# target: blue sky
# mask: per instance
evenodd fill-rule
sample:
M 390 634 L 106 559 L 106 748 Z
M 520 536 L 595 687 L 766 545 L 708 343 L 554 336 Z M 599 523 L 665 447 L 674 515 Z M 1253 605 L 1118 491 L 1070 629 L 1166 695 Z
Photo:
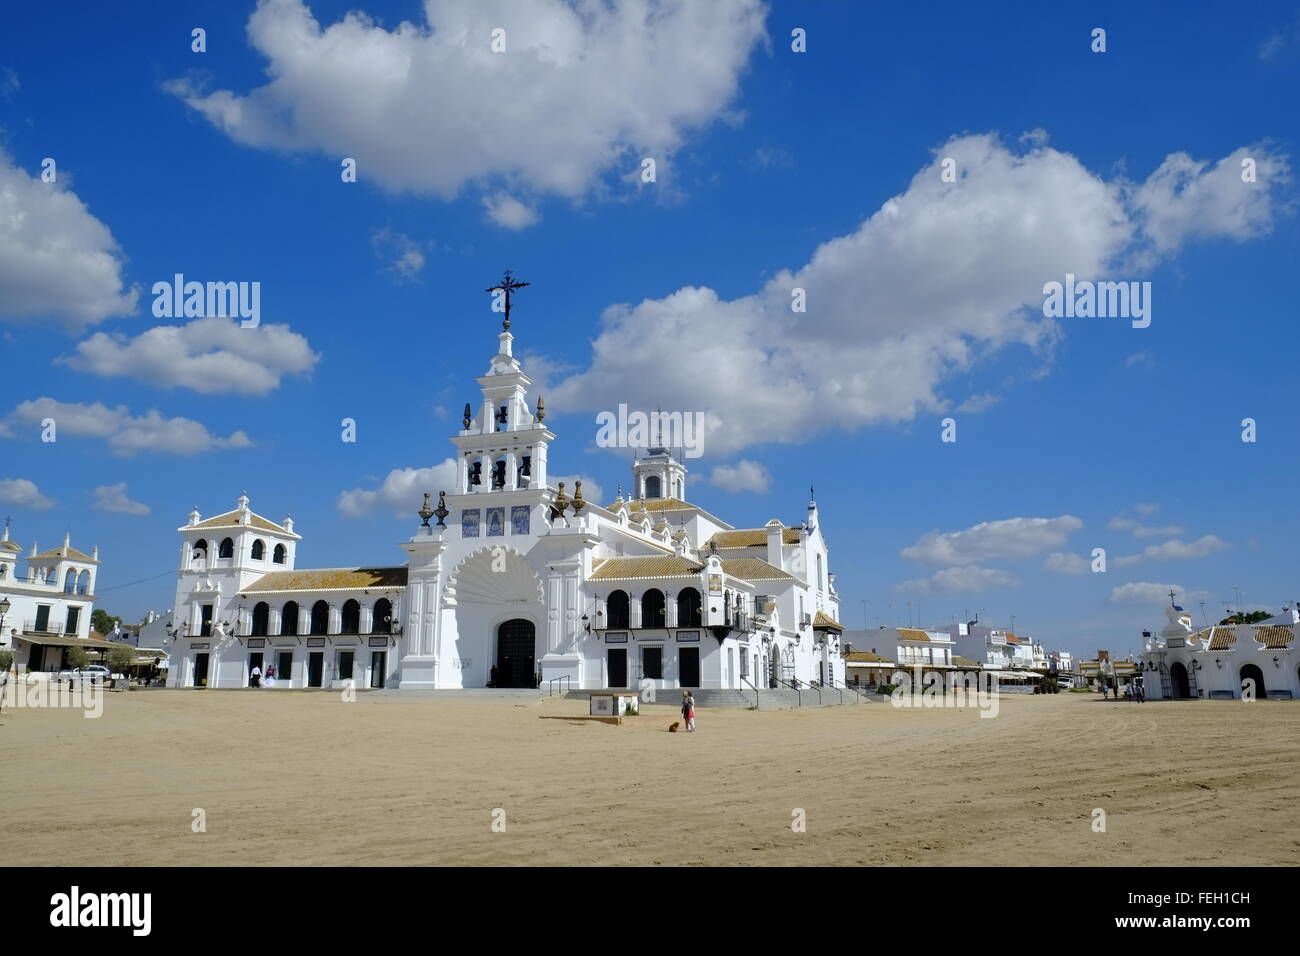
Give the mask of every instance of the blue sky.
M 79 11 L 77 30 L 32 8 L 10 11 L 0 52 L 0 340 L 6 374 L 0 413 L 0 506 L 20 543 L 101 545 L 100 607 L 130 619 L 170 605 L 179 526 L 196 503 L 206 516 L 229 509 L 245 487 L 260 514 L 295 517 L 304 566 L 399 562 L 423 490 L 437 490 L 463 403 L 474 400 L 500 325 L 483 290 L 507 267 L 534 284 L 516 299 L 516 346 L 547 396 L 553 473 L 585 476 L 611 499 L 631 454 L 595 448 L 595 413 L 618 405 L 704 411 L 715 426 L 691 470 L 689 498 L 740 527 L 801 518 L 814 483 L 848 626 L 908 622 L 938 624 L 969 612 L 1075 651 L 1135 649 L 1141 628 L 1160 624 L 1161 589 L 1217 620 L 1240 586 L 1247 603 L 1273 608 L 1300 595 L 1293 572 L 1297 520 L 1288 495 L 1297 464 L 1292 362 L 1298 246 L 1294 183 L 1300 4 L 1184 5 L 1175 19 L 1151 4 L 929 6 L 915 15 L 864 4 L 723 2 L 659 8 L 647 27 L 631 4 L 476 3 L 364 2 L 366 18 L 340 23 L 352 4 L 279 0 Z M 179 272 L 194 280 L 261 282 L 261 327 L 154 317 L 151 286 Z M 1122 318 L 1043 318 L 1041 286 L 1065 277 L 1151 282 L 1152 325 L 1139 330 Z M 1078 572 L 1096 547 L 1107 549 L 1106 573 Z M 57 442 L 40 442 L 40 417 L 61 423 Z M 358 183 L 341 182 L 341 157 L 358 159 Z M 806 289 L 808 312 L 790 312 L 791 288 Z M 357 443 L 339 441 L 342 418 L 357 420 Z M 957 420 L 957 442 L 939 441 L 942 418 Z M 657 182 L 639 181 L 645 156 L 656 158 Z M 1241 183 L 1241 159 L 1256 161 L 1257 182 Z M 46 156 L 57 162 L 57 183 L 39 181 Z M 942 158 L 955 159 L 958 182 L 941 181 Z M 206 53 L 191 51 L 192 28 L 206 29 Z M 493 27 L 506 29 L 506 51 L 489 50 Z M 1240 440 L 1245 417 L 1257 420 L 1257 442 Z M 791 51 L 792 29 L 806 30 L 807 52 Z M 1106 52 L 1091 52 L 1093 28 L 1106 29 Z

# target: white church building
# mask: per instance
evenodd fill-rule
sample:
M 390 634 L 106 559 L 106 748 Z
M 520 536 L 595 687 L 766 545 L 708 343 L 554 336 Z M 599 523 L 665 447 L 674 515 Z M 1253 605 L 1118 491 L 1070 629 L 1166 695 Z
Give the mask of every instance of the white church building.
M 1140 663 L 1147 699 L 1243 698 L 1248 693 L 1255 700 L 1300 698 L 1300 661 L 1295 654 L 1296 630 L 1300 623 L 1300 611 L 1285 608 L 1282 614 L 1255 624 L 1219 625 L 1194 630 L 1190 613 L 1172 605 L 1165 609 L 1167 623 L 1158 635 L 1148 635 Z
M 252 512 L 244 495 L 233 510 L 205 520 L 196 509 L 182 528 L 178 582 L 171 627 L 171 687 L 248 687 L 253 668 L 274 668 L 277 687 L 340 687 L 426 689 L 483 687 L 620 688 L 745 688 L 783 681 L 844 683 L 839 607 L 818 507 L 812 500 L 798 523 L 769 520 L 763 527 L 738 529 L 688 500 L 687 469 L 669 447 L 651 447 L 633 464 L 632 494 L 604 505 L 583 500 L 581 487 L 550 486 L 547 459 L 556 435 L 546 427 L 544 400 L 529 401 L 530 380 L 514 356 L 508 313 L 497 351 L 479 382 L 483 397 L 476 412 L 467 404 L 461 431 L 451 437 L 458 465 L 454 488 L 438 490 L 437 511 L 426 494 L 415 534 L 399 545 L 407 558 L 394 566 L 304 570 L 298 564 L 300 537 L 290 519 L 277 523 Z

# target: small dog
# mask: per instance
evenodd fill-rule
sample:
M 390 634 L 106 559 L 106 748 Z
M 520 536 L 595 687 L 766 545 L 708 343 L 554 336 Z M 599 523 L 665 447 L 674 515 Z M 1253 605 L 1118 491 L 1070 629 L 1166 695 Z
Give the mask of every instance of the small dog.
M 675 721 L 671 724 L 669 728 L 669 732 L 678 732 L 680 722 Z

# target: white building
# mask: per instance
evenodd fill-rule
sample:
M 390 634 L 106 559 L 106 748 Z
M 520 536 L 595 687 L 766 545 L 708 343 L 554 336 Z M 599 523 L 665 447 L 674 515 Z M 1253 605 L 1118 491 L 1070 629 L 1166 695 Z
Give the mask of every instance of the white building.
M 91 651 L 100 651 L 111 645 L 105 641 L 91 637 L 91 618 L 99 560 L 97 547 L 88 555 L 72 547 L 69 535 L 65 535 L 63 546 L 40 552 L 35 542 L 24 559 L 20 545 L 10 539 L 10 529 L 7 523 L 0 535 L 0 600 L 7 600 L 10 605 L 0 628 L 0 647 L 15 651 L 17 672 L 63 670 L 67 650 L 76 645 Z
M 1294 609 L 1256 624 L 1220 625 L 1193 630 L 1191 615 L 1174 605 L 1166 609 L 1167 624 L 1159 635 L 1149 636 L 1139 663 L 1147 699 L 1243 698 L 1244 688 L 1251 688 L 1255 699 L 1300 697 L 1300 663 L 1295 654 L 1295 638 L 1300 616 Z
M 800 523 L 787 525 L 774 518 L 761 528 L 738 529 L 688 501 L 687 469 L 668 447 L 653 447 L 633 465 L 634 497 L 603 506 L 548 480 L 550 448 L 557 436 L 544 425 L 544 401 L 529 401 L 530 380 L 515 358 L 508 320 L 485 374 L 477 379 L 482 397 L 476 411 L 466 404 L 462 430 L 451 437 L 458 465 L 454 488 L 440 489 L 438 510 L 420 509 L 424 522 L 401 547 L 407 558 L 394 566 L 301 570 L 296 565 L 300 540 L 290 519 L 276 523 L 252 512 L 244 495 L 233 510 L 206 520 L 195 510 L 182 528 L 169 685 L 246 687 L 253 666 L 274 667 L 278 686 L 337 687 L 350 680 L 363 687 L 444 688 L 553 684 L 557 687 L 741 688 L 780 679 L 844 681 L 839 607 L 817 504 L 811 501 Z
M 1033 657 L 1030 643 L 1000 628 L 982 625 L 973 622 L 949 624 L 945 630 L 954 646 L 954 653 L 978 663 L 984 668 L 1009 670 L 1033 667 Z

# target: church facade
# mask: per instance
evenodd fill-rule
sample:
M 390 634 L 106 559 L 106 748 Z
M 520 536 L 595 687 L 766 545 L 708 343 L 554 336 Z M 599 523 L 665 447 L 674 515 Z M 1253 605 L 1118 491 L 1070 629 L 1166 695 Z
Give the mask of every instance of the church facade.
M 736 528 L 688 500 L 686 468 L 670 447 L 651 447 L 633 464 L 632 493 L 607 505 L 584 501 L 580 481 L 571 489 L 548 482 L 548 455 L 557 436 L 546 427 L 544 399 L 529 400 L 530 380 L 515 357 L 508 319 L 486 373 L 477 379 L 483 397 L 476 411 L 467 404 L 460 432 L 452 437 L 457 465 L 454 488 L 440 489 L 436 511 L 426 497 L 414 535 L 399 545 L 407 558 L 395 566 L 298 569 L 299 536 L 290 518 L 276 523 L 253 512 L 242 495 L 233 510 L 205 520 L 196 509 L 181 528 L 180 564 L 172 621 L 170 685 L 180 687 L 243 687 L 254 669 L 274 670 L 276 687 L 443 689 L 479 687 L 624 688 L 765 688 L 777 681 L 844 683 L 839 605 L 817 504 L 812 500 L 797 525 L 773 519 L 761 528 Z

